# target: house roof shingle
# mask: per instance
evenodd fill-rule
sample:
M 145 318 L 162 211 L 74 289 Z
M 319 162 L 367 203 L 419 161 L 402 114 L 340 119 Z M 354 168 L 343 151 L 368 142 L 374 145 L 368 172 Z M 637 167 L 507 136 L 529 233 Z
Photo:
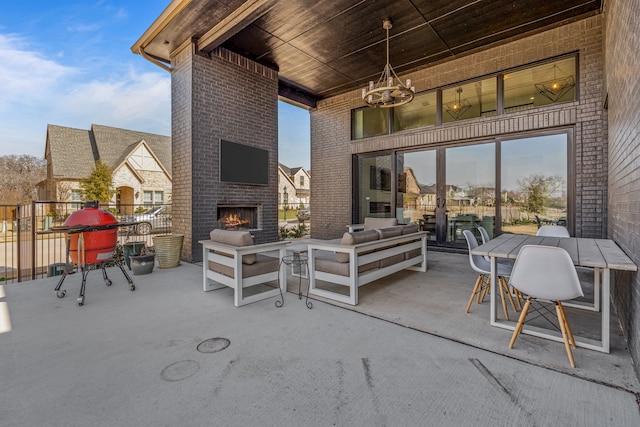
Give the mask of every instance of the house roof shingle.
M 83 178 L 91 174 L 97 160 L 100 159 L 112 170 L 124 161 L 143 139 L 169 174 L 171 170 L 171 137 L 93 124 L 90 131 L 54 125 L 48 125 L 47 134 L 48 147 L 51 154 L 52 171 L 55 178 L 65 178 L 78 179 Z

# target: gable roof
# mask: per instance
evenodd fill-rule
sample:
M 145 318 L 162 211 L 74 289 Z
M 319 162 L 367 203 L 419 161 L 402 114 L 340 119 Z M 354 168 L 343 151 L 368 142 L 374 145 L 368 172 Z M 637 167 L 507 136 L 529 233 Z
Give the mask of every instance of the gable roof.
M 90 131 L 53 125 L 49 124 L 47 130 L 47 149 L 50 154 L 51 169 L 54 178 L 74 178 L 79 179 L 90 175 L 95 165 L 95 158 L 91 141 Z
M 49 124 L 47 130 L 47 149 L 50 155 L 53 178 L 81 179 L 91 174 L 97 160 L 101 159 L 112 171 L 123 163 L 132 152 L 143 140 L 166 171 L 171 171 L 171 137 L 93 124 L 90 131 L 54 125 Z
M 306 170 L 302 167 L 296 167 L 290 168 L 279 162 L 279 166 L 285 174 L 289 176 L 293 176 L 301 170 L 308 176 L 310 176 L 310 172 Z

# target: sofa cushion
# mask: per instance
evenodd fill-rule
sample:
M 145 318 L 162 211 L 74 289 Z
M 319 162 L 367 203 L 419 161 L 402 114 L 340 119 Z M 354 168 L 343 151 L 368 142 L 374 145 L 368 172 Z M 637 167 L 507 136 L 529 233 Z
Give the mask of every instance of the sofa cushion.
M 349 270 L 350 266 L 348 263 L 338 262 L 334 260 L 332 256 L 328 256 L 322 253 L 326 251 L 317 251 L 317 254 L 315 258 L 315 269 L 318 271 L 349 277 Z M 375 261 L 361 266 L 358 269 L 358 274 L 361 274 L 367 271 L 373 270 L 379 268 L 379 262 Z
M 280 264 L 278 259 L 264 255 L 258 254 L 256 258 L 256 262 L 252 264 L 243 265 L 242 270 L 242 279 L 268 273 L 277 272 Z M 209 261 L 209 269 L 216 272 L 232 278 L 234 278 L 234 268 L 211 261 Z
M 378 232 L 379 238 L 380 240 L 392 237 L 396 237 L 402 235 L 403 231 L 402 226 L 394 226 L 392 227 L 382 228 L 375 230 Z
M 382 228 L 377 230 L 379 234 L 380 240 L 387 239 L 387 238 L 401 236 L 403 233 L 403 228 L 402 224 L 397 226 Z M 386 267 L 390 265 L 396 264 L 404 260 L 404 254 L 400 254 L 389 257 L 380 260 L 380 268 Z M 402 244 L 394 245 L 395 246 L 399 246 Z
M 365 217 L 364 222 L 364 230 L 369 230 L 389 227 L 398 225 L 397 218 L 383 218 L 369 217 Z
M 402 226 L 402 234 L 404 235 L 418 232 L 419 231 L 419 227 L 418 224 L 408 224 Z
M 227 245 L 240 247 L 253 245 L 253 240 L 249 232 L 214 229 L 210 233 L 210 237 L 213 242 L 222 243 Z M 256 263 L 256 254 L 250 254 L 248 255 L 244 255 L 242 260 L 243 264 L 250 265 Z
M 377 230 L 365 230 L 367 231 L 355 232 L 351 233 L 345 232 L 341 240 L 341 244 L 348 245 L 354 245 L 368 242 L 378 240 L 379 235 Z M 343 263 L 349 263 L 349 254 L 337 252 L 336 255 L 336 261 Z

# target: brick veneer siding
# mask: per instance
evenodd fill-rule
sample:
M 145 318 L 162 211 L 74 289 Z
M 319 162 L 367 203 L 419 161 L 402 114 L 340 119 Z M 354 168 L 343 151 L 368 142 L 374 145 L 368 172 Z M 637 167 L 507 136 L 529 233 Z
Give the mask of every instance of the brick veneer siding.
M 567 128 L 573 131 L 575 142 L 575 235 L 583 237 L 603 237 L 606 233 L 607 167 L 606 120 L 603 114 L 603 16 L 597 15 L 592 17 L 532 36 L 443 63 L 405 76 L 411 78 L 419 91 L 443 86 L 575 51 L 579 51 L 579 101 L 491 117 L 481 118 L 351 141 L 351 110 L 363 106 L 360 91 L 354 91 L 319 102 L 317 108 L 311 112 L 311 170 L 313 174 L 312 189 L 314 218 L 312 238 L 333 238 L 341 236 L 353 216 L 352 173 L 352 154 L 405 148 L 434 147 L 451 142 L 480 140 L 557 128 Z
M 277 73 L 254 62 L 222 49 L 214 51 L 210 58 L 194 55 L 192 47 L 188 47 L 172 58 L 174 70 L 172 74 L 172 98 L 173 232 L 185 235 L 182 259 L 189 261 L 201 261 L 202 255 L 198 240 L 207 239 L 215 224 L 218 204 L 259 204 L 261 208 L 261 229 L 252 233 L 257 243 L 277 240 L 277 172 L 278 166 L 277 143 L 277 100 L 278 92 Z M 219 143 L 221 139 L 269 150 L 269 186 L 262 186 L 222 183 L 219 179 Z
M 640 266 L 640 115 L 637 108 L 637 101 L 640 96 L 640 83 L 638 79 L 640 72 L 640 58 L 637 54 L 640 34 L 640 2 L 608 1 L 606 5 L 605 14 L 606 22 L 605 51 L 606 85 L 608 93 L 609 184 L 609 215 L 608 228 L 609 236 Z M 637 273 L 617 273 L 612 277 L 615 282 L 614 293 L 614 303 L 628 342 L 628 346 L 635 362 L 636 375 L 640 376 L 640 280 Z

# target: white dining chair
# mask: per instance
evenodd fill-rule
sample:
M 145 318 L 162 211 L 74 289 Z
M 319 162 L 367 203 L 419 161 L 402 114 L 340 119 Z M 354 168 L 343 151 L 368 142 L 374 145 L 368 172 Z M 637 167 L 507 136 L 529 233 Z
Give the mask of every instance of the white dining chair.
M 576 344 L 563 307 L 561 301 L 573 299 L 583 295 L 583 293 L 574 264 L 566 250 L 558 247 L 528 245 L 522 247 L 517 256 L 509 281 L 511 285 L 528 295 L 508 347 L 511 349 L 522 330 L 529 309 L 533 301 L 539 299 L 548 300 L 554 303 L 560 329 L 571 366 L 576 367 L 570 344 L 576 349 Z M 542 311 L 536 310 L 542 316 Z
M 542 225 L 538 230 L 536 236 L 554 237 L 570 237 L 568 230 L 564 226 L 554 225 Z
M 487 243 L 491 238 L 490 237 L 487 230 L 482 226 L 478 226 L 477 228 L 481 235 L 482 243 L 483 244 Z
M 491 277 L 491 265 L 482 255 L 474 255 L 470 252 L 478 246 L 477 240 L 473 233 L 469 230 L 464 230 L 463 233 L 468 245 L 470 265 L 474 271 L 478 272 L 479 274 L 466 307 L 466 313 L 468 313 L 475 296 L 478 304 L 482 302 L 490 289 Z M 497 264 L 497 281 L 501 297 L 503 309 L 506 320 L 509 320 L 509 317 L 506 302 L 506 298 L 508 298 L 514 311 L 517 311 L 506 279 L 511 273 L 511 266 L 502 264 Z
M 515 301 L 519 311 L 522 309 L 523 296 L 521 292 L 514 287 L 513 292 L 516 298 Z M 491 240 L 487 230 L 482 226 L 478 226 L 477 228 L 481 235 L 483 245 Z M 498 264 L 508 265 L 509 267 L 513 267 L 513 259 L 507 259 L 499 258 L 497 260 Z M 484 256 L 485 260 L 490 263 L 490 256 Z

